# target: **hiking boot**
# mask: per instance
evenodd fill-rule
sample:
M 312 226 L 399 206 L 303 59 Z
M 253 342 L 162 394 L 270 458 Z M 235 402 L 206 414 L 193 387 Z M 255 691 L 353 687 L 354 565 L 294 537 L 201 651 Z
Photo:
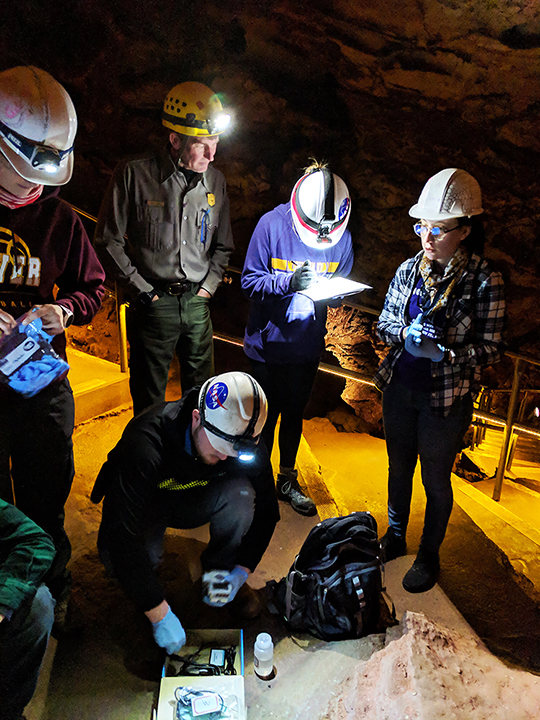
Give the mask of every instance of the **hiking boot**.
M 412 566 L 403 579 L 403 586 L 406 591 L 412 593 L 419 593 L 428 591 L 435 585 L 438 578 L 440 567 L 438 553 L 424 550 L 420 548 L 416 558 Z
M 298 513 L 302 515 L 309 516 L 315 515 L 317 511 L 315 503 L 308 497 L 304 494 L 300 488 L 297 477 L 297 470 L 293 470 L 286 473 L 278 473 L 277 480 L 277 494 L 279 499 L 290 503 L 291 507 Z
M 407 548 L 406 541 L 404 537 L 397 536 L 390 527 L 380 540 L 380 544 L 382 551 L 382 559 L 385 563 L 390 561 L 407 553 Z

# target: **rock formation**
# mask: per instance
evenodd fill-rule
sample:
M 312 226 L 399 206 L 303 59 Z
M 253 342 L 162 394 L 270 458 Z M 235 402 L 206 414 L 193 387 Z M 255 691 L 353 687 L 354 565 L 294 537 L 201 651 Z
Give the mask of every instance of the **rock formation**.
M 509 668 L 473 639 L 448 630 L 431 621 L 422 614 L 406 612 L 399 627 L 387 630 L 387 646 L 374 655 L 344 682 L 322 717 L 335 720 L 535 720 L 540 716 L 540 678 L 524 671 Z

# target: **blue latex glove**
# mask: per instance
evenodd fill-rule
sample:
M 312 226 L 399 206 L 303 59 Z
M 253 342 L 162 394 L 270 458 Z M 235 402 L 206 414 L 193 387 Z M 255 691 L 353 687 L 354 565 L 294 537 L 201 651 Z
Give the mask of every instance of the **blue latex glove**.
M 247 572 L 238 565 L 227 575 L 226 580 L 232 585 L 232 589 L 229 598 L 229 602 L 233 600 L 239 590 L 242 586 L 247 580 L 249 576 Z
M 286 318 L 289 323 L 297 319 L 304 320 L 315 316 L 315 307 L 312 299 L 302 294 L 296 293 L 290 298 L 289 307 L 288 305 L 286 312 Z
M 207 604 L 213 607 L 220 607 L 232 601 L 239 590 L 248 578 L 248 574 L 244 569 L 237 565 L 232 571 L 212 571 L 208 572 L 203 575 L 203 584 L 204 592 L 203 601 Z
M 316 281 L 317 275 L 313 269 L 309 260 L 306 260 L 301 266 L 296 269 L 291 278 L 290 289 L 293 292 L 306 289 Z
M 152 630 L 154 638 L 158 646 L 164 648 L 169 655 L 178 652 L 184 645 L 186 641 L 186 634 L 178 618 L 169 607 L 168 612 L 162 620 L 156 623 L 152 623 Z
M 405 340 L 405 348 L 412 356 L 419 357 L 428 358 L 433 361 L 438 362 L 442 360 L 444 356 L 444 352 L 440 345 L 439 345 L 429 338 L 425 337 L 421 333 L 417 334 L 416 327 L 414 332 L 412 331 L 413 325 L 410 325 Z
M 407 333 L 406 340 L 409 339 L 409 343 L 413 343 L 420 346 L 422 339 L 422 314 L 419 314 L 414 320 L 411 325 L 407 329 Z

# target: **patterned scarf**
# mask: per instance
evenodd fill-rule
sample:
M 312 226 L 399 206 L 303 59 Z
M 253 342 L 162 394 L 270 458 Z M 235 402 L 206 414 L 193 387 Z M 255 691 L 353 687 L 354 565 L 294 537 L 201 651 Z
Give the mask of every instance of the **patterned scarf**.
M 436 271 L 433 263 L 424 255 L 421 261 L 419 270 L 424 283 L 424 287 L 429 296 L 431 305 L 424 314 L 424 317 L 433 315 L 437 310 L 446 306 L 453 290 L 469 260 L 469 253 L 461 245 L 456 251 L 445 268 L 442 276 Z
M 16 209 L 30 204 L 36 201 L 41 196 L 44 186 L 39 184 L 28 196 L 21 198 L 13 194 L 4 188 L 0 186 L 0 203 L 10 209 Z

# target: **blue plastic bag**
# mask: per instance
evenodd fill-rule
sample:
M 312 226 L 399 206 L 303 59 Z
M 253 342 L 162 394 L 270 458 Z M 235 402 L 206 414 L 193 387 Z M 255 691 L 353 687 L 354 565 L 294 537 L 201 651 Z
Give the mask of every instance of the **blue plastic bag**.
M 68 363 L 58 356 L 50 344 L 52 338 L 42 328 L 41 318 L 37 318 L 25 326 L 20 321 L 11 333 L 0 338 L 0 381 L 6 384 L 18 393 L 26 397 L 31 397 L 35 395 L 55 380 L 67 374 L 69 367 Z

